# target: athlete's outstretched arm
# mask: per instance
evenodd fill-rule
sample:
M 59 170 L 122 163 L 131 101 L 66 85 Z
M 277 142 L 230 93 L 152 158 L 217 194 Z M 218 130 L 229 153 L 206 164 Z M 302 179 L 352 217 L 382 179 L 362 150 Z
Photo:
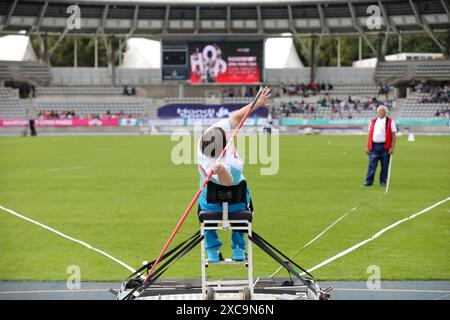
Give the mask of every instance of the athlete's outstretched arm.
M 244 116 L 247 112 L 250 107 L 251 109 L 251 104 L 249 104 L 234 112 L 230 115 L 229 119 L 233 129 L 238 125 Z M 266 86 L 259 89 L 263 91 L 262 92 L 255 104 L 253 111 L 257 110 L 258 108 L 263 107 L 265 106 L 267 101 L 271 96 L 271 89 Z

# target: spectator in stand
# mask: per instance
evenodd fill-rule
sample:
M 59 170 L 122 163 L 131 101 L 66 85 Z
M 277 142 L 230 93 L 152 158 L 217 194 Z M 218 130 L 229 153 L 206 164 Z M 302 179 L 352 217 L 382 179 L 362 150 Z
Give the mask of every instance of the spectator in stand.
M 319 91 L 319 90 L 316 84 L 314 83 L 310 83 L 309 86 L 314 93 L 320 92 Z
M 308 97 L 309 95 L 309 91 L 306 85 L 302 84 L 302 93 L 303 97 Z
M 295 87 L 295 93 L 298 94 L 300 92 L 301 88 L 301 83 L 300 83 L 297 81 L 294 87 Z
M 250 94 L 249 87 L 246 86 L 245 88 L 245 92 L 244 97 L 250 97 Z
M 326 87 L 324 83 L 320 84 L 319 83 L 318 87 L 321 93 L 326 91 Z
M 283 94 L 284 95 L 288 94 L 287 93 L 287 90 L 285 84 L 282 82 L 281 81 L 280 87 Z
M 421 92 L 423 94 L 421 100 L 418 100 L 422 103 L 447 103 L 450 101 L 449 94 L 449 88 L 447 83 L 445 83 L 441 85 L 433 85 L 429 84 L 423 85 Z
M 338 111 L 336 107 L 334 105 L 331 110 L 331 118 L 333 119 L 337 117 Z
M 297 93 L 295 85 L 290 85 L 288 88 L 288 94 L 291 95 L 296 95 Z
M 347 105 L 345 100 L 341 100 L 343 101 L 340 101 L 339 106 L 339 114 L 341 117 Z

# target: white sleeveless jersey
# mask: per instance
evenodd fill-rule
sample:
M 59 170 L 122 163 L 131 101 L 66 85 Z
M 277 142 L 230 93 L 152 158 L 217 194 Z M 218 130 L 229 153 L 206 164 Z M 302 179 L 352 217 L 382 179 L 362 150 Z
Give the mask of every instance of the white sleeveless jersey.
M 224 166 L 231 174 L 233 177 L 233 184 L 238 184 L 240 181 L 245 180 L 244 176 L 242 175 L 243 167 L 243 162 L 236 149 L 233 143 L 228 148 L 221 162 Z M 209 158 L 201 153 L 201 137 L 197 144 L 197 153 L 198 167 L 202 180 L 206 178 L 209 172 L 212 168 L 216 160 Z M 227 143 L 231 134 L 232 126 L 229 119 L 222 119 L 207 129 L 208 130 L 214 127 L 220 127 L 225 131 L 226 135 Z M 212 179 L 218 182 L 217 174 L 213 174 Z

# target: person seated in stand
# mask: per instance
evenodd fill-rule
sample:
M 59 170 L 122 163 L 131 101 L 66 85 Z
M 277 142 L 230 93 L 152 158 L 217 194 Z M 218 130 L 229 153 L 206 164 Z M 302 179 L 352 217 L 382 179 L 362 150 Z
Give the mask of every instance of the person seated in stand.
M 225 147 L 233 129 L 237 127 L 240 122 L 251 107 L 251 103 L 232 113 L 229 118 L 221 120 L 214 124 L 205 131 L 199 140 L 197 149 L 198 163 L 198 168 L 200 175 L 200 186 L 212 168 L 213 174 L 211 178 L 212 182 L 226 186 L 238 185 L 241 181 L 245 180 L 243 173 L 243 162 L 233 144 L 228 147 L 221 161 L 216 161 Z M 205 248 L 208 255 L 208 262 L 217 262 L 221 260 L 221 255 L 220 251 L 222 244 L 217 234 L 216 230 L 205 230 Z M 244 252 L 246 244 L 243 232 L 236 231 L 232 231 L 231 239 L 232 257 L 233 261 L 241 261 L 245 260 L 245 254 Z M 198 198 L 199 210 L 210 212 L 222 212 L 222 205 L 207 203 L 207 187 L 205 187 Z M 250 192 L 247 188 L 247 203 L 230 204 L 228 210 L 232 219 L 232 213 L 250 209 Z M 261 94 L 255 104 L 252 111 L 256 111 L 259 108 L 264 107 L 271 94 L 270 88 L 264 87 Z

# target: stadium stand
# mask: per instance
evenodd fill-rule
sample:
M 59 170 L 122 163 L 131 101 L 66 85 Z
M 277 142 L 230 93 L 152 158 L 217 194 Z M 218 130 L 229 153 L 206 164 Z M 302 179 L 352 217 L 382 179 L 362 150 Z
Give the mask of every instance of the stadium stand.
M 5 61 L 0 61 L 0 81 L 30 82 L 32 83 L 39 84 L 47 85 L 51 83 L 52 77 L 50 68 L 47 64 L 31 62 Z
M 0 87 L 0 119 L 5 119 L 24 118 L 26 117 L 26 113 L 23 105 L 20 99 L 16 97 L 11 96 L 7 88 Z
M 402 110 L 401 117 L 406 118 L 420 118 L 443 117 L 450 117 L 450 88 L 447 84 L 442 86 L 431 86 L 419 84 L 414 88 L 419 92 L 411 94 L 406 100 L 404 108 Z
M 407 69 L 408 65 L 406 64 L 400 64 L 394 63 L 388 62 L 390 63 L 380 63 L 376 70 L 375 75 L 376 80 L 380 82 L 386 82 L 391 81 L 394 79 L 398 79 L 403 78 Z
M 36 95 L 123 95 L 123 87 L 87 87 L 83 86 L 77 87 L 65 87 L 58 86 L 54 87 L 36 87 Z
M 75 68 L 65 67 L 54 67 L 52 70 L 53 84 L 58 86 L 79 85 L 92 85 L 97 86 L 112 85 L 112 80 L 108 70 L 108 68 L 102 67 L 95 68 L 89 67 L 79 67 Z M 115 85 L 156 85 L 161 83 L 161 69 L 141 69 L 117 68 L 115 76 Z
M 357 96 L 350 96 L 352 97 L 340 98 L 331 98 L 327 97 L 314 100 L 309 99 L 301 100 L 300 101 L 291 99 L 287 101 L 281 98 L 279 103 L 275 107 L 275 112 L 278 116 L 287 117 L 314 118 L 350 118 L 367 119 L 373 117 L 376 109 L 378 105 L 382 104 L 386 105 L 389 109 L 395 108 L 395 101 L 373 97 Z
M 101 117 L 109 112 L 112 114 L 121 114 L 125 117 L 133 116 L 134 117 L 139 118 L 147 116 L 147 105 L 141 101 L 133 99 L 121 100 L 108 98 L 110 99 L 94 100 L 93 99 L 87 100 L 77 100 L 67 101 L 67 99 L 63 100 L 38 100 L 36 104 L 36 109 L 40 114 L 50 111 L 54 111 L 59 114 L 63 114 L 68 111 L 73 111 L 78 116 L 85 118 L 90 116 L 95 117 Z
M 166 96 L 165 101 L 167 104 L 203 104 L 205 103 L 205 99 L 200 97 L 167 97 Z
M 431 79 L 429 78 L 436 80 L 448 80 L 450 77 L 450 63 L 446 62 L 433 63 L 425 64 L 421 64 L 416 67 L 415 72 L 415 76 L 418 77 L 425 77 Z
M 450 60 L 436 60 L 434 61 L 407 61 L 385 62 L 379 63 L 375 72 L 375 79 L 377 83 L 393 83 L 408 82 L 422 80 L 427 80 L 442 81 L 449 80 L 450 70 Z
M 403 118 L 430 118 L 438 116 L 444 116 L 449 113 L 450 107 L 449 103 L 423 103 L 417 102 L 415 97 L 407 98 L 404 108 L 402 109 L 401 116 Z
M 205 98 L 193 97 L 182 97 L 184 98 L 176 97 L 166 97 L 165 100 L 166 103 L 170 104 L 174 103 L 179 104 L 204 104 L 205 102 Z M 226 104 L 247 104 L 251 102 L 253 98 L 249 97 L 223 97 L 221 101 Z
M 336 67 L 326 66 L 319 66 L 317 69 L 317 74 L 316 81 L 319 83 L 326 83 L 330 81 L 334 84 L 343 86 L 354 85 L 361 85 L 368 86 L 373 85 L 373 81 L 375 69 L 371 68 Z M 266 69 L 264 74 L 266 83 L 272 85 L 279 85 L 282 83 L 294 83 L 298 82 L 305 83 L 309 83 L 311 68 L 309 67 L 302 68 L 270 69 Z
M 355 86 L 337 86 L 332 88 L 334 89 L 325 91 L 330 94 L 364 94 L 368 93 L 371 94 L 375 94 L 379 93 L 380 89 L 380 87 L 376 86 L 359 86 L 353 85 Z M 391 86 L 390 90 L 392 91 L 393 88 Z
M 224 97 L 223 99 L 223 103 L 236 104 L 241 104 L 239 103 L 246 104 L 251 103 L 252 99 L 251 97 Z
M 1 65 L 0 63 L 0 81 L 9 81 L 13 78 L 12 77 L 11 73 L 7 65 Z
M 20 64 L 18 65 L 20 74 L 23 79 L 29 81 L 29 82 L 44 83 L 50 83 L 51 81 L 51 74 L 49 66 L 45 64 L 41 64 L 28 63 L 24 64 Z
M 286 95 L 299 95 L 308 96 L 314 94 L 344 94 L 376 94 L 380 93 L 381 88 L 379 86 L 369 85 L 333 86 L 329 84 L 317 84 L 317 90 L 313 90 L 309 85 L 301 83 L 292 83 L 288 85 L 284 84 L 283 83 L 280 87 L 282 93 Z M 388 87 L 389 91 L 393 91 L 394 87 Z

